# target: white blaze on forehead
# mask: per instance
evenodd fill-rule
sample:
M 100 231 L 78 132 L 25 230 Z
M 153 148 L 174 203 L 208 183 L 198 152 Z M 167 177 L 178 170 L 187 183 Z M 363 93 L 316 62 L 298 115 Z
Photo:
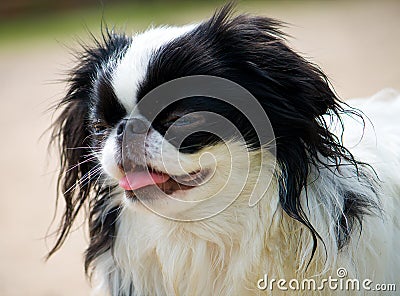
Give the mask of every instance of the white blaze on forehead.
M 196 25 L 188 25 L 181 27 L 159 27 L 150 29 L 143 33 L 137 35 L 132 38 L 132 42 L 123 58 L 118 62 L 112 76 L 112 84 L 117 98 L 127 111 L 129 115 L 135 107 L 137 100 L 136 96 L 139 85 L 144 79 L 150 59 L 152 54 L 163 45 L 184 34 L 195 28 Z

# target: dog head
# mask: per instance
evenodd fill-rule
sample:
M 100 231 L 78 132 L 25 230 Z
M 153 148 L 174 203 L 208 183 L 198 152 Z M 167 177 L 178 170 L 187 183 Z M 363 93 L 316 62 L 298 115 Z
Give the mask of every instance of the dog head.
M 80 209 L 88 202 L 90 209 L 91 248 L 98 254 L 111 247 L 110 237 L 115 230 L 113 226 L 121 207 L 128 207 L 135 211 L 150 210 L 165 217 L 184 221 L 204 219 L 223 211 L 238 198 L 248 207 L 261 198 L 275 176 L 279 204 L 288 215 L 306 225 L 312 232 L 315 240 L 317 234 L 305 215 L 300 202 L 300 193 L 305 187 L 310 165 L 318 163 L 321 157 L 334 161 L 344 158 L 354 163 L 352 156 L 329 130 L 323 116 L 335 114 L 343 111 L 325 76 L 317 67 L 300 56 L 288 47 L 278 21 L 269 18 L 244 15 L 232 17 L 230 6 L 226 6 L 208 20 L 196 25 L 152 28 L 134 37 L 108 32 L 91 48 L 86 47 L 69 79 L 69 91 L 60 104 L 62 112 L 54 127 L 54 140 L 60 142 L 62 167 L 59 182 L 66 204 L 59 240 L 52 252 L 60 247 Z

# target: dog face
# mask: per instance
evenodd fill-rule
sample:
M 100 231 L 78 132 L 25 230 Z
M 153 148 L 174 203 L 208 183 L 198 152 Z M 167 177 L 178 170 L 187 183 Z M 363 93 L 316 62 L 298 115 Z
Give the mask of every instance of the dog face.
M 175 99 L 169 104 L 155 103 L 161 99 L 165 101 L 171 89 L 181 91 L 188 85 L 188 90 L 192 89 L 196 83 L 211 86 L 216 79 L 221 90 L 228 82 L 213 76 L 192 76 L 188 79 L 178 79 L 167 85 L 163 85 L 139 100 L 131 110 L 126 105 L 122 108 L 124 116 L 114 126 L 98 119 L 106 116 L 91 115 L 96 125 L 93 132 L 100 134 L 93 146 L 100 147 L 99 160 L 104 171 L 113 180 L 117 181 L 124 190 L 124 204 L 137 210 L 142 204 L 164 216 L 175 219 L 196 220 L 208 217 L 222 210 L 238 197 L 247 183 L 251 163 L 260 168 L 260 149 L 250 148 L 261 143 L 254 129 L 248 129 L 248 119 L 237 111 L 229 102 L 209 96 L 190 95 L 183 98 Z M 258 169 L 252 168 L 252 178 L 257 177 Z M 190 208 L 197 208 L 198 216 L 190 212 Z M 240 130 L 247 130 L 244 138 Z M 274 159 L 271 155 L 270 167 Z M 97 124 L 102 124 L 103 129 L 99 128 Z M 256 108 L 262 109 L 256 104 Z M 207 207 L 209 212 L 204 211 Z
M 268 18 L 243 15 L 232 17 L 229 5 L 203 23 L 181 27 L 166 27 L 154 28 L 132 37 L 107 32 L 94 48 L 86 48 L 70 77 L 70 89 L 59 106 L 64 108 L 55 125 L 53 136 L 61 148 L 62 171 L 59 183 L 66 205 L 60 237 L 52 253 L 61 246 L 77 214 L 85 203 L 89 202 L 90 211 L 89 220 L 93 241 L 90 246 L 98 253 L 111 247 L 107 237 L 114 233 L 113 223 L 118 217 L 118 208 L 126 207 L 142 211 L 144 206 L 162 216 L 179 220 L 199 220 L 218 214 L 238 199 L 248 206 L 255 191 L 254 201 L 262 197 L 272 177 L 276 179 L 280 205 L 288 215 L 304 224 L 317 236 L 302 209 L 299 194 L 305 187 L 310 164 L 317 164 L 321 158 L 333 161 L 344 159 L 354 163 L 354 159 L 329 130 L 323 116 L 337 114 L 342 110 L 323 73 L 289 48 L 277 21 Z
M 203 218 L 215 214 L 229 204 L 239 195 L 246 183 L 246 176 L 250 169 L 250 158 L 260 158 L 260 145 L 268 142 L 265 136 L 260 138 L 248 117 L 245 109 L 263 112 L 255 119 L 266 118 L 260 129 L 264 134 L 268 134 L 268 141 L 273 142 L 272 131 L 267 117 L 261 105 L 248 91 L 236 84 L 216 76 L 221 69 L 215 66 L 216 71 L 200 71 L 189 76 L 176 75 L 176 69 L 168 69 L 175 64 L 194 63 L 189 59 L 182 58 L 180 53 L 175 52 L 176 45 L 172 43 L 179 39 L 189 47 L 196 42 L 185 39 L 192 35 L 194 30 L 200 30 L 201 26 L 178 28 L 156 28 L 134 37 L 120 52 L 124 53 L 108 62 L 94 80 L 88 115 L 89 121 L 89 132 L 92 139 L 89 147 L 95 147 L 97 159 L 111 184 L 116 183 L 125 190 L 123 202 L 127 206 L 138 208 L 143 204 L 163 215 L 181 214 L 179 219 L 197 219 L 201 217 L 189 217 L 187 211 L 190 207 L 199 207 L 199 203 L 204 201 L 213 199 L 213 210 L 207 214 L 202 211 Z M 132 70 L 141 68 L 147 69 L 141 74 Z M 165 58 L 163 56 L 172 54 L 177 56 Z M 181 217 L 184 210 L 186 217 Z M 216 207 L 215 201 L 221 204 Z M 172 37 L 166 38 L 169 33 Z

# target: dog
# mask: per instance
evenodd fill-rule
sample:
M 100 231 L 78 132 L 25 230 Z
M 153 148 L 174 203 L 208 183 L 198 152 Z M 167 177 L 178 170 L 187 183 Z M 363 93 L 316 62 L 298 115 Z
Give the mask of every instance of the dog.
M 234 16 L 231 5 L 226 5 L 202 23 L 178 27 L 154 27 L 132 37 L 108 31 L 91 47 L 85 47 L 70 75 L 68 92 L 58 106 L 60 114 L 53 126 L 53 141 L 60 148 L 61 170 L 58 187 L 65 202 L 65 210 L 60 226 L 58 238 L 50 256 L 62 246 L 78 214 L 87 209 L 90 240 L 85 256 L 85 268 L 95 284 L 95 292 L 105 292 L 111 295 L 333 295 L 363 295 L 368 290 L 379 295 L 376 284 L 399 285 L 400 259 L 400 224 L 398 216 L 400 197 L 400 96 L 395 90 L 385 90 L 368 99 L 343 102 L 336 96 L 324 72 L 288 47 L 279 21 L 270 18 L 243 14 Z M 348 280 L 357 280 L 360 287 L 347 287 Z M 317 286 L 303 287 L 311 282 Z

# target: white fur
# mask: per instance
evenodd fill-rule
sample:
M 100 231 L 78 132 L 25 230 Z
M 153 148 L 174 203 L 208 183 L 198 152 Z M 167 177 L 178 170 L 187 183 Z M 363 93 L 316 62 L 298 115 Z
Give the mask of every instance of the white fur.
M 152 28 L 141 34 L 138 34 L 132 37 L 132 42 L 124 57 L 119 60 L 112 76 L 112 84 L 116 95 L 121 104 L 123 105 L 129 114 L 134 110 L 137 101 L 136 94 L 139 84 L 144 79 L 150 59 L 152 54 L 163 45 L 195 28 L 195 25 L 188 25 L 181 27 L 160 27 Z
M 387 90 L 376 95 L 370 100 L 358 100 L 348 102 L 364 111 L 374 124 L 374 128 L 368 123 L 361 142 L 362 126 L 353 119 L 345 118 L 345 129 L 344 142 L 357 159 L 372 164 L 382 182 L 378 189 L 384 216 L 365 217 L 361 237 L 354 233 L 348 245 L 339 251 L 336 244 L 335 231 L 336 225 L 332 216 L 343 202 L 342 192 L 348 190 L 356 193 L 373 196 L 371 189 L 356 178 L 354 168 L 343 166 L 342 174 L 349 178 L 339 178 L 327 169 L 322 169 L 316 183 L 316 173 L 313 169 L 309 178 L 308 205 L 304 206 L 311 222 L 324 241 L 326 250 L 320 242 L 315 257 L 306 269 L 312 250 L 312 238 L 303 225 L 288 217 L 279 206 L 277 178 L 280 169 L 271 165 L 271 155 L 265 152 L 263 164 L 260 168 L 260 154 L 256 152 L 250 154 L 250 175 L 236 200 L 228 207 L 216 215 L 204 220 L 195 222 L 179 222 L 169 220 L 149 211 L 136 211 L 133 203 L 126 203 L 118 220 L 118 229 L 112 255 L 110 250 L 95 261 L 95 273 L 100 291 L 110 288 L 116 296 L 118 291 L 128 293 L 131 283 L 135 288 L 134 295 L 261 295 L 265 293 L 257 289 L 257 280 L 267 273 L 270 278 L 297 279 L 309 278 L 320 279 L 336 274 L 336 269 L 341 266 L 347 269 L 349 278 L 372 279 L 376 283 L 395 283 L 400 290 L 400 224 L 398 214 L 400 207 L 400 94 Z M 221 147 L 216 146 L 209 149 L 217 161 L 216 174 L 203 192 L 200 187 L 192 190 L 190 195 L 205 196 L 217 188 L 228 167 L 229 160 Z M 234 158 L 235 167 L 230 170 L 232 184 L 243 182 L 243 170 L 249 168 L 249 160 L 241 156 L 239 143 L 230 143 L 229 149 L 237 150 L 239 157 Z M 264 197 L 253 207 L 249 207 L 249 198 L 257 180 L 259 169 L 272 180 L 267 192 L 259 191 Z M 220 195 L 210 203 L 210 208 L 226 202 L 239 189 L 234 186 L 226 186 Z M 281 294 L 288 295 L 335 295 L 333 291 L 327 289 L 317 292 L 306 291 Z M 207 208 L 192 207 L 185 212 L 207 211 Z M 132 92 L 121 91 L 118 95 L 125 98 L 131 96 Z M 338 291 L 336 295 L 349 295 L 359 293 Z M 273 295 L 280 295 L 279 291 L 274 291 Z M 375 295 L 372 291 L 365 295 Z M 324 204 L 319 200 L 324 197 Z
M 400 164 L 400 97 L 395 91 L 387 90 L 377 94 L 369 100 L 353 100 L 350 104 L 363 110 L 374 124 L 374 128 L 368 123 L 361 143 L 362 126 L 353 119 L 345 119 L 344 143 L 359 160 L 369 163 L 374 167 L 382 181 L 380 193 L 384 217 L 366 217 L 361 237 L 354 235 L 348 246 L 339 252 L 336 242 L 334 215 L 341 215 L 337 210 L 343 202 L 341 192 L 349 190 L 361 194 L 372 196 L 371 190 L 356 178 L 354 168 L 344 167 L 342 173 L 349 178 L 339 178 L 326 168 L 321 171 L 316 182 L 310 182 L 308 204 L 304 206 L 310 221 L 325 242 L 326 251 L 320 242 L 315 258 L 306 269 L 312 250 L 312 239 L 305 227 L 287 216 L 279 206 L 277 178 L 279 171 L 271 154 L 252 152 L 247 159 L 240 143 L 231 143 L 210 147 L 194 155 L 182 155 L 156 131 L 151 129 L 146 142 L 150 166 L 174 175 L 194 171 L 202 167 L 213 168 L 214 173 L 207 185 L 189 190 L 190 194 L 178 192 L 175 197 L 188 201 L 197 201 L 206 197 L 215 196 L 206 202 L 184 205 L 173 201 L 159 202 L 156 206 L 163 214 L 176 215 L 180 213 L 183 220 L 192 216 L 210 217 L 196 222 L 182 222 L 166 219 L 146 209 L 137 210 L 142 205 L 120 198 L 112 203 L 124 201 L 124 207 L 118 221 L 118 229 L 112 255 L 110 250 L 95 261 L 95 273 L 98 286 L 95 291 L 111 290 L 114 296 L 123 291 L 128 295 L 131 283 L 135 288 L 134 295 L 256 295 L 264 293 L 257 289 L 257 280 L 267 273 L 270 278 L 296 279 L 311 278 L 324 278 L 335 274 L 337 267 L 345 267 L 349 273 L 349 278 L 373 278 L 375 282 L 400 284 L 398 275 L 400 271 L 400 224 L 397 214 L 400 204 L 400 174 L 396 174 Z M 112 84 L 118 99 L 131 116 L 140 116 L 136 109 L 136 92 L 139 84 L 144 78 L 151 55 L 164 44 L 194 28 L 194 25 L 180 28 L 155 28 L 133 37 L 132 43 L 125 55 L 117 60 L 112 76 Z M 115 135 L 111 135 L 103 148 L 101 161 L 104 171 L 111 177 L 117 180 L 122 176 L 115 162 Z M 265 178 L 271 180 L 267 191 L 257 185 L 260 170 Z M 263 196 L 254 207 L 248 206 L 251 194 Z M 209 154 L 214 157 L 200 163 L 201 156 Z M 316 172 L 312 169 L 309 181 L 317 179 Z M 332 291 L 327 289 L 319 294 L 331 295 Z M 216 208 L 222 209 L 215 215 L 211 215 Z M 303 295 L 311 295 L 311 291 L 304 291 Z
M 100 158 L 101 165 L 105 173 L 110 176 L 117 180 L 123 177 L 123 175 L 118 166 L 115 159 L 115 155 L 117 154 L 117 147 L 115 139 L 116 132 L 114 130 L 113 132 L 107 139 L 101 153 Z

